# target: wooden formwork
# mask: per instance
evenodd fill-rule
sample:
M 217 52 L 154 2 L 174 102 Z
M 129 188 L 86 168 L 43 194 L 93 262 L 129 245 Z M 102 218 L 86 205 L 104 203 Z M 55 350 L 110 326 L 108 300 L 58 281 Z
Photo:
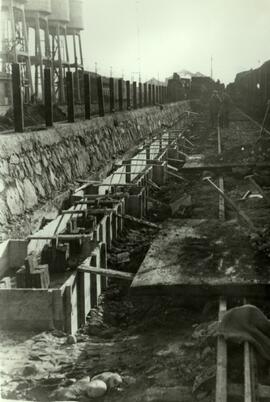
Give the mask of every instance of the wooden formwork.
M 9 328 L 36 330 L 47 330 L 55 328 L 72 334 L 76 332 L 79 327 L 85 323 L 87 315 L 97 304 L 99 295 L 106 289 L 107 278 L 96 273 L 86 272 L 75 270 L 56 275 L 52 278 L 49 289 L 34 289 L 6 288 L 0 289 L 0 327 Z M 109 208 L 105 212 L 94 228 L 92 234 L 93 248 L 86 261 L 89 266 L 99 269 L 107 269 L 107 253 L 111 248 L 113 240 L 117 238 L 123 229 L 125 214 L 131 215 L 137 218 L 143 218 L 147 210 L 147 198 L 149 190 L 149 185 L 162 185 L 166 182 L 167 161 L 166 163 L 167 152 L 166 147 L 170 141 L 159 138 L 157 148 L 147 149 L 144 155 L 146 159 L 145 163 L 138 171 L 138 162 L 135 166 L 135 173 L 130 165 L 126 164 L 125 179 L 123 185 L 131 184 L 130 190 Z M 45 236 L 57 236 L 64 232 L 72 219 L 72 214 L 87 211 L 88 206 L 78 200 L 93 199 L 100 197 L 100 187 L 105 185 L 101 183 L 93 183 L 89 182 L 79 188 L 73 195 L 73 201 L 81 204 L 74 206 L 51 222 L 36 234 L 36 239 L 26 240 L 10 240 L 0 245 L 0 278 L 9 270 L 18 268 L 23 265 L 26 257 L 30 252 L 40 253 L 47 241 Z M 122 178 L 122 172 L 118 177 Z M 111 188 L 109 184 L 107 188 Z
M 106 287 L 106 278 L 102 278 L 98 275 L 75 271 L 73 272 L 67 272 L 63 275 L 59 275 L 53 278 L 50 289 L 36 289 L 4 288 L 0 289 L 0 327 L 4 328 L 32 330 L 47 330 L 55 328 L 70 333 L 76 332 L 79 327 L 84 324 L 87 316 L 91 309 L 97 305 L 98 298 L 101 293 Z M 116 239 L 123 228 L 123 219 L 116 215 L 124 213 L 124 199 L 115 206 L 115 213 L 111 212 L 103 217 L 97 226 L 93 235 L 97 241 L 97 245 L 92 252 L 90 256 L 90 265 L 99 268 L 107 268 L 107 250 L 109 250 L 113 239 Z M 27 246 L 28 242 L 24 240 L 9 240 L 1 245 L 0 252 L 0 267 L 2 274 L 10 269 L 17 269 L 22 266 L 27 255 Z

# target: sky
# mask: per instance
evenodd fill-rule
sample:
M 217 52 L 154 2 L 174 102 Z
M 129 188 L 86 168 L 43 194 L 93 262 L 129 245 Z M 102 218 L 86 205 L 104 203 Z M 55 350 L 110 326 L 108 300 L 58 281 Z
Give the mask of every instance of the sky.
M 174 72 L 184 69 L 209 75 L 211 71 L 211 57 L 213 57 L 213 79 L 218 79 L 227 84 L 233 81 L 238 72 L 252 68 L 256 68 L 270 58 L 270 0 L 108 0 L 84 0 L 84 19 L 85 29 L 82 33 L 84 60 L 85 67 L 105 75 L 118 77 L 123 75 L 125 79 L 134 79 L 138 81 L 139 71 L 143 82 L 153 77 L 163 80 Z

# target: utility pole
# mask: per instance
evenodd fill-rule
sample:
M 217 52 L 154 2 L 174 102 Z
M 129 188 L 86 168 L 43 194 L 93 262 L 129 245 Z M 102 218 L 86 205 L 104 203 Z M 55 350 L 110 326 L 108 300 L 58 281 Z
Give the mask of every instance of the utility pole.
M 211 56 L 211 79 L 213 79 L 213 56 Z

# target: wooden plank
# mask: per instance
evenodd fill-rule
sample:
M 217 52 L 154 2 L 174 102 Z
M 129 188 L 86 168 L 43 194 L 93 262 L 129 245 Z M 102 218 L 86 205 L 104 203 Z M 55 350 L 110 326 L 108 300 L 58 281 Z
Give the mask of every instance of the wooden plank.
M 150 227 L 154 229 L 161 229 L 161 227 L 160 226 L 153 223 L 145 220 L 143 219 L 139 219 L 129 215 L 118 214 L 117 212 L 116 216 L 124 219 L 132 221 L 132 222 L 137 223 Z
M 227 345 L 225 339 L 219 335 L 217 342 L 217 362 L 216 385 L 216 395 L 215 402 L 227 402 Z M 219 321 L 222 319 L 227 309 L 227 304 L 225 298 L 220 298 L 219 303 Z
M 48 330 L 54 327 L 52 291 L 43 289 L 15 289 L 1 289 L 0 296 L 0 328 L 10 328 L 32 330 Z
M 83 210 L 76 210 L 78 211 L 70 210 L 64 210 L 60 213 L 63 215 L 85 215 L 87 214 L 87 210 L 85 209 Z M 83 202 L 82 204 L 84 204 Z
M 18 63 L 12 63 L 12 83 L 13 105 L 13 113 L 14 117 L 13 117 L 15 133 L 16 132 L 24 133 L 24 109 L 22 91 L 22 79 L 20 69 L 20 64 Z
M 64 307 L 62 294 L 61 289 L 52 289 L 52 298 L 53 304 L 52 302 L 53 316 L 53 320 L 55 328 L 60 330 L 64 330 L 65 323 L 64 320 Z
M 3 277 L 8 270 L 9 268 L 9 244 L 10 240 L 7 240 L 0 244 L 0 277 Z
M 28 236 L 28 239 L 31 240 L 51 240 L 55 239 L 62 240 L 67 240 L 84 239 L 88 238 L 92 239 L 93 237 L 93 233 L 89 234 L 67 234 L 51 235 L 34 235 Z
M 72 309 L 72 288 L 70 285 L 65 287 L 64 296 L 64 308 L 65 326 L 65 330 L 67 333 L 71 333 L 72 327 L 71 317 Z
M 59 215 L 58 217 L 49 223 L 42 229 L 35 233 L 35 239 L 30 237 L 30 242 L 28 245 L 28 253 L 33 251 L 38 254 L 41 252 L 47 241 L 59 234 L 65 231 L 68 223 L 72 217 L 72 215 Z M 69 210 L 76 210 L 86 208 L 85 206 L 78 206 L 74 207 L 72 206 Z
M 24 264 L 23 263 L 27 255 L 27 247 L 28 243 L 27 240 L 21 239 L 10 239 L 9 242 L 9 267 L 19 267 Z
M 174 171 L 178 172 L 178 169 L 175 167 L 169 164 L 167 164 L 167 169 L 170 169 Z
M 121 279 L 131 281 L 134 279 L 134 274 L 129 273 L 125 272 L 108 269 L 94 267 L 87 264 L 82 264 L 78 267 L 78 271 L 83 272 L 90 273 L 107 277 Z
M 84 272 L 80 271 L 79 271 L 77 276 L 78 290 L 78 312 L 79 326 L 84 325 L 85 323 L 86 314 L 85 307 L 85 300 L 86 296 L 85 287 L 85 276 Z
M 176 178 L 182 181 L 187 181 L 184 177 L 180 176 L 169 171 L 167 171 L 167 173 L 168 175 Z
M 147 181 L 146 179 L 146 184 L 148 184 L 157 190 L 160 190 L 160 187 L 150 179 L 148 179 Z
M 244 401 L 247 402 L 256 402 L 257 400 L 256 390 L 255 385 L 256 387 L 256 363 L 254 351 L 253 347 L 249 342 L 245 341 L 244 344 Z M 244 304 L 248 303 L 247 298 L 244 298 L 243 303 L 244 301 Z
M 11 268 L 18 268 L 24 264 L 24 260 L 27 254 L 27 247 L 28 241 L 21 239 L 10 239 L 0 244 L 0 278 Z
M 212 170 L 221 170 L 226 171 L 230 170 L 234 168 L 253 169 L 259 170 L 270 169 L 270 164 L 268 163 L 245 163 L 247 164 L 239 163 L 235 163 L 213 164 L 206 164 L 202 162 L 201 161 L 197 162 L 192 161 L 192 162 L 187 161 L 181 168 L 178 169 L 181 171 L 198 171 L 207 170 L 211 171 Z
M 245 402 L 256 402 L 255 376 L 254 356 L 254 352 L 252 347 L 249 342 L 244 342 L 244 398 Z

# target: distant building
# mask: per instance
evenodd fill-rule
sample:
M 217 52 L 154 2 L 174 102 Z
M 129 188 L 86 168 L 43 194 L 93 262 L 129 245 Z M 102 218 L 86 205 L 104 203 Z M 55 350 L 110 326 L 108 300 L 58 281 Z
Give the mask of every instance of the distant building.
M 174 73 L 172 77 L 168 79 L 167 83 L 168 89 L 168 100 L 172 102 L 178 101 L 181 100 L 188 98 L 190 87 L 190 79 L 186 78 L 181 78 L 179 74 L 178 73 Z
M 165 84 L 165 82 L 163 81 L 157 80 L 156 78 L 152 78 L 149 80 L 145 82 L 148 84 L 150 84 L 158 86 L 164 86 Z

